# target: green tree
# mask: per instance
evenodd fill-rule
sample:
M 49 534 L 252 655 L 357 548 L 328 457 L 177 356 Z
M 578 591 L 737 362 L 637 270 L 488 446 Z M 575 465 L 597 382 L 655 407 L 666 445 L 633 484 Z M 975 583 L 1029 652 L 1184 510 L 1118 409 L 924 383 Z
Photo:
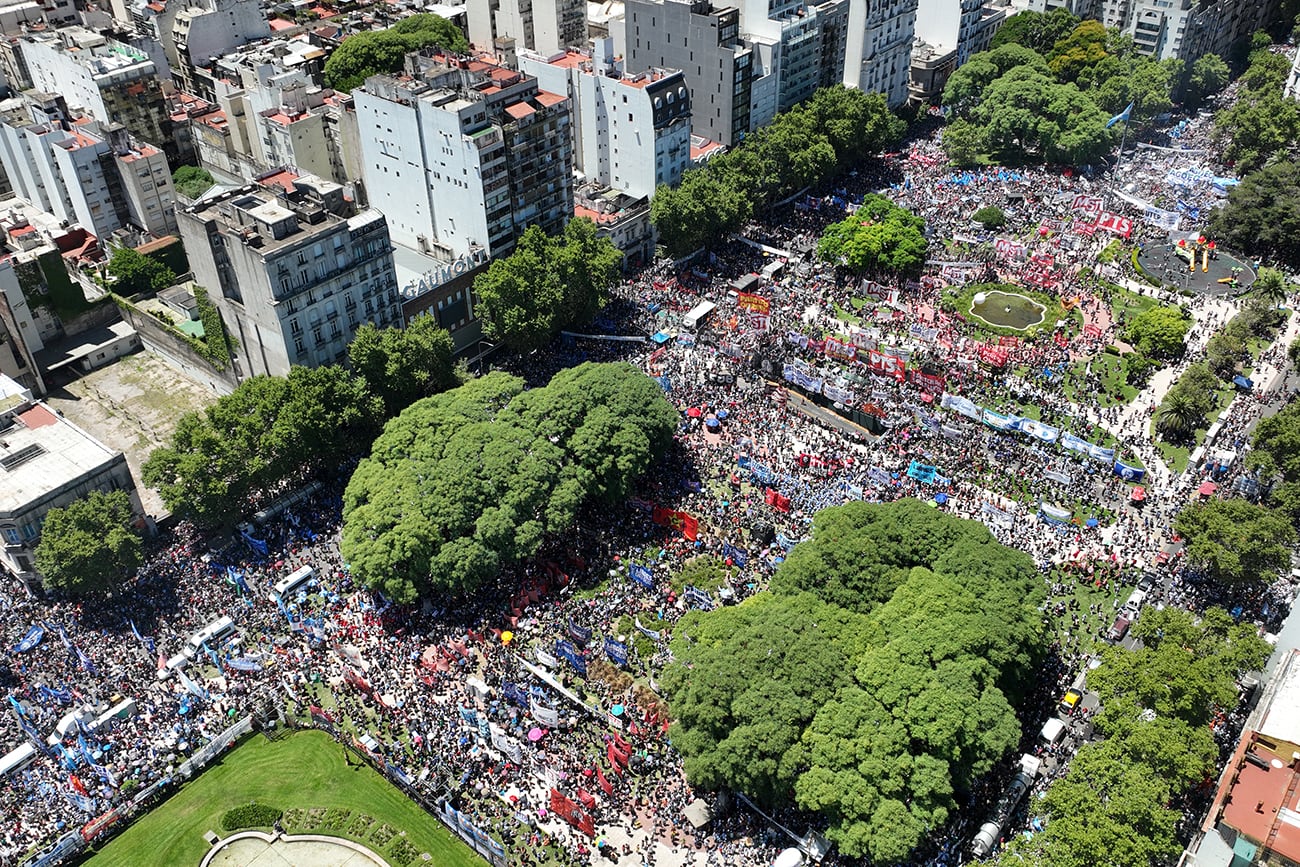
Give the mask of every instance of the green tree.
M 1200 428 L 1205 426 L 1205 414 L 1188 394 L 1181 392 L 1170 392 L 1162 402 L 1156 414 L 1156 430 L 1167 440 L 1173 442 L 1186 441 Z
M 607 301 L 609 289 L 619 277 L 622 261 L 621 253 L 608 238 L 597 234 L 597 227 L 589 218 L 570 219 L 553 253 L 553 264 L 563 288 L 562 303 L 557 318 L 562 327 L 574 328 L 588 325 Z
M 107 267 L 108 273 L 114 278 L 113 291 L 120 295 L 127 296 L 148 293 L 155 293 L 167 288 L 176 282 L 176 274 L 166 265 L 129 247 L 118 247 L 113 252 Z
M 1235 164 L 1240 173 L 1252 172 L 1271 162 L 1290 162 L 1280 159 L 1300 140 L 1300 110 L 1295 101 L 1283 96 L 1283 85 L 1290 71 L 1290 64 L 1285 57 L 1266 50 L 1257 50 L 1251 53 L 1249 66 L 1240 79 L 1240 93 L 1232 105 L 1216 114 L 1214 121 L 1215 136 L 1221 147 L 1223 160 Z
M 523 380 L 497 372 L 410 405 L 388 425 L 351 477 L 344 496 L 343 553 L 360 581 L 404 603 L 429 593 L 458 594 L 470 593 L 505 566 L 536 553 L 546 535 L 568 531 L 585 502 L 615 504 L 628 497 L 630 486 L 668 446 L 679 419 L 658 384 L 628 364 L 584 364 L 558 373 L 546 387 L 523 392 Z
M 1273 268 L 1264 267 L 1259 269 L 1256 280 L 1251 286 L 1252 294 L 1273 306 L 1284 304 L 1288 299 L 1291 288 L 1288 280 L 1281 270 Z
M 368 322 L 359 327 L 347 350 L 351 367 L 365 382 L 370 392 L 383 400 L 387 416 L 392 417 L 416 400 L 455 386 L 458 381 L 452 355 L 453 343 L 450 334 L 438 324 L 437 319 L 429 314 L 422 314 L 410 321 L 405 329 L 393 327 L 380 329 Z
M 996 32 L 991 42 L 991 48 L 996 48 L 1011 44 L 1018 44 L 1044 55 L 1054 48 L 1057 43 L 1073 32 L 1081 20 L 1062 7 L 1046 13 L 1027 11 L 1021 12 L 1009 18 Z
M 982 128 L 962 118 L 956 118 L 942 130 L 942 145 L 946 154 L 953 164 L 960 167 L 974 166 L 981 163 L 988 146 L 987 139 Z
M 672 646 L 675 662 L 665 669 L 661 682 L 670 699 L 675 721 L 671 734 L 692 784 L 711 789 L 733 787 L 769 805 L 783 803 L 802 768 L 787 756 L 798 744 L 808 722 L 848 679 L 850 656 L 861 621 L 808 595 L 783 596 L 761 593 L 736 606 L 723 608 L 709 614 L 687 613 L 675 628 Z
M 210 188 L 215 182 L 213 176 L 204 168 L 193 166 L 181 166 L 173 172 L 173 184 L 177 192 L 190 199 L 196 199 Z
M 1098 21 L 1087 20 L 1082 22 L 1067 36 L 1056 43 L 1048 56 L 1049 67 L 1054 75 L 1062 82 L 1073 82 L 1086 72 L 1109 56 L 1107 49 L 1108 36 L 1105 27 Z
M 1279 473 L 1289 482 L 1300 482 L 1300 402 L 1291 401 L 1279 412 L 1272 416 L 1260 419 L 1255 428 L 1252 439 L 1252 447 L 1248 459 L 1252 467 L 1261 469 L 1266 477 Z M 1300 347 L 1300 339 L 1291 346 Z M 1289 346 L 1288 353 L 1294 354 Z
M 844 853 L 889 864 L 906 858 L 927 833 L 943 824 L 955 808 L 954 792 L 967 787 L 1017 744 L 1021 732 L 1013 709 L 1034 671 L 1043 640 L 1037 607 L 1044 591 L 1028 556 L 997 544 L 983 525 L 933 510 L 914 499 L 888 504 L 851 503 L 816 514 L 811 538 L 796 547 L 774 575 L 770 588 L 736 607 L 686 615 L 673 638 L 674 659 L 662 677 L 674 715 L 673 743 L 682 751 L 689 780 L 700 787 L 735 787 L 772 805 L 785 803 L 792 784 L 798 806 L 822 813 L 830 824 L 828 835 Z
M 1005 213 L 1000 208 L 993 206 L 985 206 L 975 211 L 971 216 L 971 220 L 990 230 L 998 229 L 1005 225 L 1006 221 Z
M 1230 190 L 1226 205 L 1213 211 L 1208 232 L 1225 246 L 1259 257 L 1274 259 L 1293 268 L 1300 267 L 1300 168 L 1292 160 L 1281 160 L 1244 176 L 1241 183 Z
M 495 260 L 486 272 L 476 277 L 474 287 L 479 299 L 479 312 L 487 335 L 523 351 L 539 348 L 550 341 L 559 329 L 586 325 L 605 302 L 609 287 L 618 275 L 622 256 L 608 239 L 597 235 L 595 225 L 587 218 L 570 221 L 561 238 L 552 239 L 536 226 L 527 229 L 509 257 Z
M 1218 54 L 1204 54 L 1193 63 L 1187 76 L 1187 82 L 1184 95 L 1184 103 L 1187 108 L 1194 110 L 1203 105 L 1210 96 L 1216 94 L 1226 86 L 1230 79 L 1230 71 L 1226 62 Z
M 1296 539 L 1296 529 L 1283 517 L 1266 508 L 1241 500 L 1212 499 L 1206 502 L 1189 504 L 1179 514 L 1175 522 L 1175 531 L 1187 540 L 1185 551 L 1188 561 L 1206 570 L 1210 577 L 1224 584 L 1238 586 L 1272 582 L 1290 562 L 1290 546 Z
M 1170 305 L 1155 305 L 1148 308 L 1135 317 L 1124 330 L 1124 339 L 1141 353 L 1152 358 L 1166 360 L 1180 357 L 1185 349 L 1185 339 L 1191 323 L 1180 308 Z
M 1205 363 L 1221 379 L 1229 381 L 1236 375 L 1238 366 L 1247 354 L 1247 343 L 1235 330 L 1225 328 L 1218 332 L 1207 342 Z
M 142 542 L 133 525 L 132 502 L 126 491 L 93 491 L 62 508 L 53 508 L 46 514 L 35 556 L 36 565 L 49 589 L 71 595 L 101 592 L 116 586 L 143 562 Z
M 972 56 L 969 60 L 950 75 L 944 90 L 943 103 L 960 112 L 964 112 L 980 102 L 989 86 L 1000 77 L 1014 69 L 1025 69 L 1045 75 L 1051 74 L 1046 59 L 1038 52 L 1022 45 L 1011 43 Z
M 451 22 L 434 14 L 420 13 L 408 17 L 386 30 L 358 32 L 348 36 L 330 55 L 324 66 L 324 75 L 332 88 L 342 91 L 349 91 L 364 83 L 366 78 L 375 74 L 396 72 L 401 69 L 406 54 L 435 46 L 453 53 L 466 52 L 469 46 L 464 34 Z
M 928 243 L 924 235 L 924 220 L 879 195 L 869 194 L 858 209 L 842 221 L 827 227 L 818 245 L 819 255 L 825 260 L 859 273 L 870 271 L 886 271 L 898 274 L 914 274 L 924 262 Z
M 141 469 L 144 482 L 157 489 L 169 510 L 204 527 L 231 524 L 252 509 L 258 497 L 316 472 L 332 472 L 337 464 L 370 443 L 383 417 L 383 401 L 367 392 L 365 381 L 338 367 L 292 368 L 288 377 L 257 376 L 244 381 L 237 389 L 202 412 L 182 415 L 168 445 L 155 449 Z
M 772 123 L 699 169 L 687 170 L 678 189 L 659 188 L 651 203 L 651 217 L 661 242 L 672 256 L 687 255 L 738 229 L 753 212 L 806 186 L 814 185 L 876 153 L 902 136 L 904 123 L 892 115 L 880 94 L 866 94 L 838 85 L 820 90 L 803 105 L 776 116 Z

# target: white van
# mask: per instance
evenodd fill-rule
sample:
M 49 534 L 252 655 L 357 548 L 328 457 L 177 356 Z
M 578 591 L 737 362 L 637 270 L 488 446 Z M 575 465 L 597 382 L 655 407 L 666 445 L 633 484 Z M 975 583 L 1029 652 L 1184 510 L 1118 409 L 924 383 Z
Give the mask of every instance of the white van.
M 1065 722 L 1056 717 L 1052 717 L 1045 722 L 1040 732 L 1040 741 L 1046 746 L 1053 746 L 1060 742 L 1066 732 L 1067 728 Z
M 218 646 L 234 636 L 236 631 L 233 620 L 228 616 L 224 616 L 209 624 L 191 636 L 183 652 L 190 659 L 194 659 L 206 643 L 214 649 Z
M 314 576 L 314 569 L 309 566 L 303 566 L 275 584 L 272 591 L 272 601 L 278 601 L 290 596 L 309 582 Z

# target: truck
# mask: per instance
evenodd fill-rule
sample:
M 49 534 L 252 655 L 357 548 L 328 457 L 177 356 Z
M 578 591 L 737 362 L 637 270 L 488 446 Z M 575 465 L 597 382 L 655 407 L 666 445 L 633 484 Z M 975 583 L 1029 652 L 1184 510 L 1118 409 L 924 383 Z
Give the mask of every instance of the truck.
M 685 316 L 682 323 L 684 328 L 688 330 L 694 331 L 713 313 L 716 308 L 716 304 L 709 301 L 703 301 L 690 310 Z

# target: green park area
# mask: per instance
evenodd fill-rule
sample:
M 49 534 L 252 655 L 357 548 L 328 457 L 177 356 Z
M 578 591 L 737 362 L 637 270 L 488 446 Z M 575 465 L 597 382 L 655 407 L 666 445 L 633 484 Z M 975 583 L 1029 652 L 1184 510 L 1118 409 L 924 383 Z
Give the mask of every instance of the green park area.
M 172 797 L 146 815 L 84 862 L 92 867 L 135 867 L 139 865 L 197 865 L 209 848 L 203 837 L 209 830 L 225 836 L 221 819 L 229 810 L 256 802 L 285 812 L 282 822 L 289 833 L 316 833 L 348 839 L 363 844 L 395 866 L 427 862 L 442 867 L 481 867 L 483 862 L 435 819 L 367 765 L 345 760 L 344 749 L 323 732 L 305 730 L 271 742 L 261 735 L 253 736 L 209 767 Z

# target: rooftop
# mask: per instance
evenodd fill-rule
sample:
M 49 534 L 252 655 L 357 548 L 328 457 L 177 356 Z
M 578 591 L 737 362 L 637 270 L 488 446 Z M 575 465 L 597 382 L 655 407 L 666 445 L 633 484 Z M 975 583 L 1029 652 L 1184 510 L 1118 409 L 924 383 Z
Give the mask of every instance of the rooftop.
M 17 415 L 9 428 L 0 431 L 0 515 L 22 513 L 48 493 L 94 472 L 115 459 L 121 460 L 121 453 L 113 451 L 38 401 Z
M 1272 852 L 1294 861 L 1300 859 L 1300 794 L 1297 790 L 1299 755 L 1287 749 L 1288 755 L 1280 756 L 1264 745 L 1263 739 L 1257 733 L 1248 741 L 1244 741 L 1234 758 L 1237 763 L 1234 782 L 1223 807 L 1221 821 L 1258 844 L 1264 844 Z

